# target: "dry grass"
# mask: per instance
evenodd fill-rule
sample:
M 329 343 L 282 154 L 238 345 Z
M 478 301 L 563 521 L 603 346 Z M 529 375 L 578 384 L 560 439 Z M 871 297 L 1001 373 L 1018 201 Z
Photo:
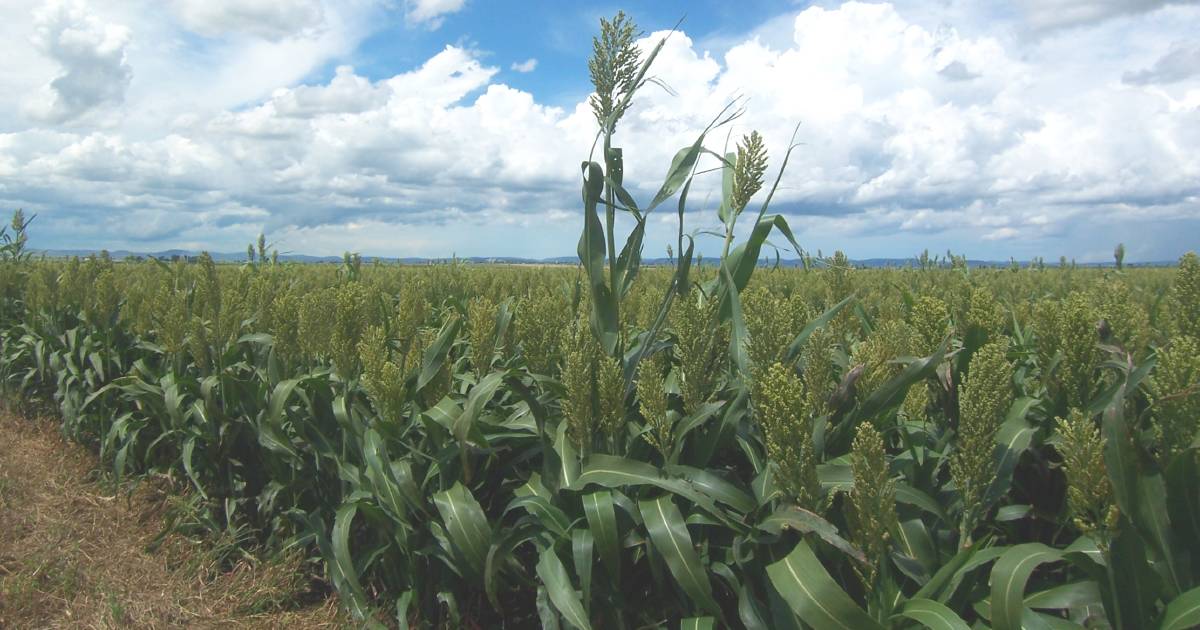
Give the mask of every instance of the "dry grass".
M 295 557 L 266 563 L 246 557 L 224 572 L 207 546 L 173 536 L 154 554 L 145 549 L 161 527 L 162 506 L 171 489 L 165 483 L 143 483 L 131 498 L 114 491 L 97 471 L 97 460 L 82 447 L 64 440 L 51 421 L 31 421 L 0 411 L 0 515 L 0 628 L 228 628 L 328 628 L 349 625 L 333 598 L 313 594 L 311 579 Z

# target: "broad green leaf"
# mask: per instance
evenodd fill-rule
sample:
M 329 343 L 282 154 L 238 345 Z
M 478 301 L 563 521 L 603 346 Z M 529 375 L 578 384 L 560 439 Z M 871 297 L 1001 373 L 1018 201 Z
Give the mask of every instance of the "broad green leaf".
M 557 426 L 555 435 L 554 448 L 559 460 L 559 468 L 556 472 L 559 478 L 559 485 L 563 488 L 578 488 L 580 469 L 579 459 L 567 433 L 567 422 L 563 421 Z
M 618 256 L 616 271 L 619 284 L 619 298 L 623 299 L 632 287 L 640 268 L 643 245 L 643 241 L 647 220 L 643 218 L 638 220 L 635 226 L 628 237 Z
M 1103 413 L 1102 432 L 1104 439 L 1104 458 L 1115 497 L 1122 513 L 1126 515 L 1136 514 L 1136 498 L 1137 466 L 1131 432 L 1124 418 L 1125 392 L 1122 386 Z
M 578 594 L 571 583 L 565 567 L 552 548 L 547 548 L 541 551 L 536 568 L 537 574 L 545 588 L 550 600 L 556 608 L 569 623 L 579 630 L 590 630 L 591 626 Z
M 701 134 L 692 145 L 681 149 L 674 155 L 666 177 L 663 183 L 651 202 L 644 211 L 648 213 L 672 196 L 688 179 L 702 150 L 705 134 Z
M 1183 593 L 1168 603 L 1159 628 L 1161 630 L 1183 630 L 1200 626 L 1200 587 L 1196 587 Z
M 452 432 L 459 441 L 465 443 L 473 432 L 475 423 L 486 405 L 493 397 L 506 376 L 506 372 L 498 371 L 487 375 L 470 390 L 467 401 L 461 413 L 452 423 Z
M 884 630 L 882 626 L 855 603 L 832 578 L 805 541 L 800 541 L 791 553 L 783 559 L 768 566 L 767 573 L 773 585 L 790 607 L 803 621 L 817 630 Z
M 399 485 L 393 475 L 391 465 L 388 459 L 382 437 L 374 428 L 367 430 L 364 434 L 363 453 L 367 469 L 366 474 L 373 487 L 378 503 L 396 519 L 399 528 L 406 521 L 407 509 Z
M 1193 453 L 1185 452 L 1170 462 L 1165 472 L 1165 478 L 1167 486 L 1166 497 L 1169 516 L 1176 540 L 1181 541 L 1193 541 L 1200 540 L 1200 484 L 1195 483 L 1200 477 L 1200 459 Z M 1190 545 L 1190 559 L 1193 567 L 1200 566 L 1200 545 Z
M 441 516 L 446 532 L 455 548 L 467 563 L 467 568 L 477 575 L 482 574 L 491 540 L 492 532 L 482 508 L 468 489 L 457 482 L 452 488 L 433 495 L 433 500 Z
M 718 211 L 718 216 L 727 232 L 732 231 L 736 220 L 731 203 L 734 186 L 734 172 L 737 154 L 733 152 L 726 152 L 721 168 L 722 176 L 722 186 L 721 201 Z
M 828 309 L 819 316 L 809 322 L 789 345 L 785 354 L 784 363 L 790 365 L 800 356 L 806 342 L 813 332 L 829 323 L 844 307 L 855 299 L 855 295 L 850 295 Z
M 403 592 L 397 600 L 396 607 L 396 618 L 398 630 L 409 630 L 410 626 L 408 622 L 408 611 L 414 595 L 414 591 L 410 589 Z
M 564 512 L 544 497 L 531 494 L 526 494 L 515 497 L 505 509 L 505 513 L 519 507 L 524 509 L 533 516 L 550 532 L 560 537 L 568 536 L 570 528 L 570 521 Z
M 686 480 L 699 490 L 716 500 L 744 513 L 751 512 L 757 507 L 753 496 L 740 488 L 731 481 L 710 471 L 688 466 L 676 465 L 668 465 L 664 468 L 667 474 Z
M 550 600 L 547 590 L 544 586 L 538 586 L 535 600 L 535 604 L 542 630 L 561 630 L 560 616 Z
M 929 599 L 911 599 L 904 603 L 899 612 L 894 616 L 907 618 L 916 621 L 924 626 L 933 630 L 969 630 L 970 626 L 959 616 L 943 604 Z
M 330 539 L 332 554 L 331 562 L 335 583 L 340 581 L 339 593 L 349 600 L 351 610 L 357 619 L 364 619 L 367 615 L 366 600 L 350 550 L 350 529 L 358 508 L 357 502 L 345 502 L 337 511 Z
M 583 193 L 584 213 L 584 228 L 581 234 L 577 250 L 587 276 L 591 297 L 591 311 L 589 319 L 593 332 L 607 353 L 612 354 L 616 346 L 618 333 L 616 288 L 607 286 L 605 278 L 605 236 L 597 211 L 604 188 L 603 168 L 595 162 L 585 162 L 582 167 L 584 175 Z
M 285 405 L 293 392 L 305 379 L 301 378 L 285 380 L 278 384 L 273 390 L 271 394 L 268 406 L 266 420 L 270 425 L 276 428 L 281 427 L 285 418 L 284 415 Z
M 443 325 L 436 339 L 425 351 L 422 357 L 421 370 L 418 377 L 416 390 L 420 391 L 437 376 L 447 358 L 450 348 L 456 339 L 462 320 L 456 316 L 452 316 Z
M 683 518 L 669 496 L 661 496 L 655 499 L 645 499 L 639 502 L 639 509 L 654 548 L 661 554 L 675 579 L 696 604 L 715 615 L 719 616 L 721 612 L 712 595 L 712 587 L 706 570 L 695 550 Z
M 739 374 L 745 377 L 749 376 L 751 366 L 748 352 L 749 334 L 745 322 L 738 290 L 727 267 L 722 264 L 721 273 L 724 281 L 722 285 L 723 289 L 722 295 L 723 303 L 728 305 L 728 319 L 730 323 L 730 341 L 729 354 L 731 362 Z
M 878 389 L 870 394 L 866 400 L 860 404 L 855 413 L 856 418 L 865 419 L 871 418 L 891 406 L 901 404 L 910 386 L 932 376 L 944 357 L 951 339 L 947 338 L 930 356 L 912 360 L 900 374 L 887 381 Z
M 1053 610 L 1078 608 L 1087 606 L 1102 607 L 1102 599 L 1097 583 L 1092 580 L 1082 580 L 1052 587 L 1025 597 L 1025 606 L 1032 609 Z
M 799 255 L 800 248 L 791 232 L 786 220 L 782 215 L 760 216 L 747 239 L 733 249 L 722 263 L 722 267 L 728 268 L 733 287 L 739 292 L 745 289 L 757 265 L 762 246 L 773 229 L 780 231 L 788 240 Z M 731 307 L 729 294 L 725 294 L 720 309 L 723 318 L 727 318 Z
M 813 533 L 835 548 L 861 563 L 867 564 L 867 560 L 863 553 L 841 537 L 836 527 L 831 523 L 813 512 L 794 506 L 785 506 L 778 509 L 759 524 L 759 528 L 773 534 L 779 534 L 783 531 L 789 529 L 805 533 Z
M 1030 410 L 1039 400 L 1031 397 L 1022 397 L 1011 404 L 1005 420 L 996 433 L 994 454 L 996 475 L 986 494 L 986 502 L 991 505 L 1007 494 L 1012 482 L 1013 473 L 1021 456 L 1030 445 L 1037 429 L 1025 420 Z
M 1106 609 L 1115 618 L 1118 605 L 1122 625 L 1129 628 L 1136 628 L 1154 616 L 1162 589 L 1161 578 L 1148 561 L 1147 552 L 1149 547 L 1135 528 L 1127 526 L 1127 521 L 1122 520 L 1125 525 L 1112 542 L 1108 554 L 1112 569 L 1111 574 L 1112 583 L 1104 585 L 1106 594 Z
M 743 530 L 747 528 L 716 505 L 714 498 L 686 479 L 668 476 L 651 464 L 631 459 L 607 455 L 595 454 L 587 459 L 578 478 L 571 488 L 575 490 L 581 490 L 592 484 L 614 489 L 618 489 L 627 486 L 650 485 L 673 493 L 689 500 L 723 522 L 728 526 Z
M 578 528 L 571 530 L 572 555 L 576 572 L 580 580 L 584 606 L 586 610 L 591 610 L 591 602 L 594 550 L 594 538 L 588 529 Z
M 616 585 L 620 575 L 619 537 L 611 490 L 598 490 L 589 493 L 583 494 L 581 498 L 585 516 L 595 541 L 598 546 L 601 559 L 606 565 L 609 574 Z
M 1157 471 L 1144 470 L 1137 476 L 1135 488 L 1137 493 L 1137 512 L 1132 517 L 1140 532 L 1162 563 L 1169 590 L 1168 596 L 1180 594 L 1184 589 L 1186 577 L 1189 573 L 1189 556 L 1176 542 L 1173 529 L 1168 517 L 1167 504 L 1167 487 L 1162 475 Z
M 959 551 L 953 558 L 936 571 L 931 580 L 915 593 L 913 598 L 923 598 L 932 599 L 944 603 L 954 595 L 965 576 L 972 571 L 999 558 L 1005 551 L 1007 547 L 971 547 Z
M 1009 548 L 997 561 L 991 572 L 991 594 L 993 627 L 997 630 L 1020 630 L 1022 617 L 1025 609 L 1024 592 L 1027 581 L 1034 570 L 1041 564 L 1061 560 L 1064 552 L 1038 543 L 1025 543 Z
M 193 460 L 196 443 L 196 436 L 189 436 L 184 440 L 181 454 L 181 458 L 186 474 L 202 497 L 207 499 L 208 497 L 194 469 Z

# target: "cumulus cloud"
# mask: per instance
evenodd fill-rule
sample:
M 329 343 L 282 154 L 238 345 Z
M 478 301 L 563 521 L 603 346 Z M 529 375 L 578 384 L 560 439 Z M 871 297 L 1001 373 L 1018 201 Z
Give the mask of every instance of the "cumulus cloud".
M 70 121 L 97 109 L 121 104 L 134 73 L 126 59 L 126 49 L 130 39 L 130 30 L 122 25 L 105 22 L 88 11 L 82 2 L 52 0 L 35 12 L 32 45 L 60 66 L 61 73 L 44 86 L 41 94 L 27 104 L 27 111 L 35 117 L 54 122 Z
M 1133 224 L 1164 247 L 1180 248 L 1179 226 L 1200 224 L 1200 122 L 1200 79 L 1193 75 L 1171 79 L 1170 44 L 1200 25 L 1200 9 L 1177 8 L 1169 26 L 1123 25 L 1138 54 L 1098 60 L 1094 42 L 1108 42 L 1085 27 L 1039 41 L 921 25 L 892 5 L 849 3 L 830 9 L 811 7 L 790 16 L 789 38 L 744 38 L 715 55 L 682 32 L 670 36 L 653 70 L 671 89 L 648 85 L 620 125 L 616 141 L 626 152 L 626 185 L 642 200 L 653 195 L 676 149 L 689 144 L 720 109 L 739 96 L 746 115 L 707 139 L 713 151 L 753 128 L 764 133 L 776 168 L 797 123 L 802 144 L 793 155 L 772 208 L 787 215 L 806 246 L 876 255 L 904 255 L 921 249 L 972 248 L 981 256 L 1035 255 L 1112 250 L 1108 240 Z M 99 243 L 126 229 L 131 239 L 164 246 L 236 248 L 263 229 L 294 251 L 326 254 L 351 249 L 373 254 L 561 255 L 571 252 L 578 227 L 578 165 L 591 146 L 596 123 L 585 98 L 563 109 L 498 81 L 501 71 L 471 49 L 450 45 L 409 71 L 375 80 L 343 65 L 326 81 L 279 87 L 247 106 L 194 112 L 145 133 L 31 128 L 0 135 L 0 204 L 41 211 L 46 229 Z M 712 226 L 721 183 L 711 174 L 692 186 L 688 230 Z M 652 222 L 646 250 L 657 256 L 673 228 L 673 212 Z M 666 33 L 652 33 L 638 44 L 647 50 Z
M 1122 75 L 1122 81 L 1131 85 L 1147 85 L 1161 83 L 1173 83 L 1197 76 L 1200 72 L 1200 42 L 1189 44 L 1178 44 L 1172 47 L 1170 51 L 1160 58 L 1150 67 L 1142 70 L 1127 72 Z
M 533 71 L 537 68 L 538 60 L 535 58 L 530 58 L 521 62 L 514 62 L 511 66 L 511 70 L 521 73 L 528 73 Z
M 424 25 L 431 29 L 439 28 L 447 15 L 460 11 L 465 5 L 465 0 L 406 0 L 406 16 L 411 23 Z
M 321 25 L 324 17 L 323 9 L 319 0 L 174 0 L 172 6 L 180 21 L 190 30 L 206 37 L 219 37 L 234 33 L 246 34 L 270 40 L 278 40 Z
M 1036 30 L 1047 30 L 1093 24 L 1118 16 L 1149 12 L 1171 4 L 1192 4 L 1196 0 L 1025 0 L 1023 3 L 1029 24 Z

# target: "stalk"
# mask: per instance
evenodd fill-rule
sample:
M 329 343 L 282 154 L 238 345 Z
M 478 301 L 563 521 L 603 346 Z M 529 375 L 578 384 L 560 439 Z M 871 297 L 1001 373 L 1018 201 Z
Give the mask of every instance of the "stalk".
M 1110 591 L 1113 594 L 1111 599 L 1115 614 L 1112 620 L 1115 630 L 1122 630 L 1123 626 L 1122 621 L 1122 617 L 1115 575 L 1111 560 L 1111 554 L 1105 552 L 1105 569 Z
M 606 215 L 606 235 L 609 278 L 609 284 L 614 297 L 614 306 L 615 318 L 618 324 L 617 335 L 614 356 L 621 357 L 623 348 L 622 339 L 623 335 L 620 325 L 620 300 L 616 267 L 615 232 L 615 194 L 611 185 L 605 185 Z M 605 130 L 604 148 L 605 172 L 607 177 L 612 178 L 613 164 L 611 157 L 611 148 L 612 126 L 607 126 Z

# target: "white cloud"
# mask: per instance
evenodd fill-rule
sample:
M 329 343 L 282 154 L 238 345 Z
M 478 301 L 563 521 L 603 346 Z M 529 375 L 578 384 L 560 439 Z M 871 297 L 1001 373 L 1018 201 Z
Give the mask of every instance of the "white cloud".
M 122 25 L 105 22 L 90 12 L 82 2 L 52 0 L 35 12 L 32 45 L 60 66 L 61 73 L 46 84 L 39 95 L 26 104 L 27 111 L 35 117 L 54 122 L 70 121 L 99 108 L 120 105 L 123 101 L 133 73 L 126 59 L 126 49 L 130 39 L 130 30 Z
M 1123 15 L 1149 12 L 1170 4 L 1186 4 L 1196 0 L 1022 0 L 1029 24 L 1036 30 L 1046 30 L 1092 24 Z
M 323 25 L 324 13 L 319 0 L 174 0 L 172 6 L 179 19 L 189 30 L 208 37 L 221 37 L 233 33 L 246 34 L 270 40 L 277 40 Z
M 833 9 L 812 7 L 791 16 L 789 37 L 733 39 L 721 53 L 711 53 L 681 32 L 670 37 L 652 72 L 672 89 L 648 85 L 618 129 L 617 144 L 625 149 L 627 186 L 642 200 L 651 197 L 673 156 L 735 96 L 745 97 L 746 114 L 732 126 L 730 142 L 751 128 L 764 132 L 776 168 L 795 125 L 801 123 L 799 141 L 772 207 L 787 214 L 805 246 L 866 256 L 971 248 L 1002 258 L 1104 250 L 1134 221 L 1141 235 L 1172 251 L 1184 246 L 1180 233 L 1200 222 L 1200 156 L 1200 76 L 1174 72 L 1167 61 L 1200 26 L 1200 8 L 1183 5 L 1113 18 L 1035 39 L 1002 29 L 991 32 L 924 25 L 891 5 L 848 3 Z M 325 6 L 322 35 L 306 32 L 277 41 L 250 39 L 186 61 L 227 60 L 185 85 L 131 87 L 128 107 L 144 113 L 118 128 L 86 129 L 35 125 L 0 134 L 0 205 L 39 211 L 43 230 L 79 245 L 238 248 L 261 230 L 293 251 L 326 254 L 352 249 L 370 254 L 559 255 L 571 253 L 578 226 L 578 165 L 592 145 L 595 122 L 586 100 L 568 109 L 547 106 L 533 94 L 498 82 L 500 70 L 466 47 L 448 46 L 408 72 L 374 81 L 343 64 L 328 81 L 292 85 L 295 76 L 361 41 L 363 13 L 337 13 Z M 720 181 L 712 174 L 693 185 L 688 230 L 713 225 Z M 669 212 L 651 226 L 646 255 L 658 255 L 674 227 Z M 727 129 L 712 134 L 707 146 L 721 151 Z M 647 50 L 663 33 L 654 33 L 640 43 Z M 1154 247 L 1141 243 L 1137 250 L 1153 257 Z M 296 50 L 314 51 L 302 63 Z
M 534 71 L 538 64 L 538 60 L 535 58 L 530 58 L 524 61 L 511 63 L 511 70 L 521 73 L 528 73 Z
M 1200 73 L 1200 42 L 1193 42 L 1189 44 L 1179 43 L 1172 46 L 1171 50 L 1161 57 L 1150 67 L 1142 70 L 1126 72 L 1122 76 L 1122 82 L 1133 85 L 1146 85 L 1158 83 L 1173 83 L 1193 77 Z
M 407 18 L 411 23 L 422 24 L 431 29 L 439 28 L 447 15 L 455 13 L 463 9 L 466 0 L 406 0 Z

